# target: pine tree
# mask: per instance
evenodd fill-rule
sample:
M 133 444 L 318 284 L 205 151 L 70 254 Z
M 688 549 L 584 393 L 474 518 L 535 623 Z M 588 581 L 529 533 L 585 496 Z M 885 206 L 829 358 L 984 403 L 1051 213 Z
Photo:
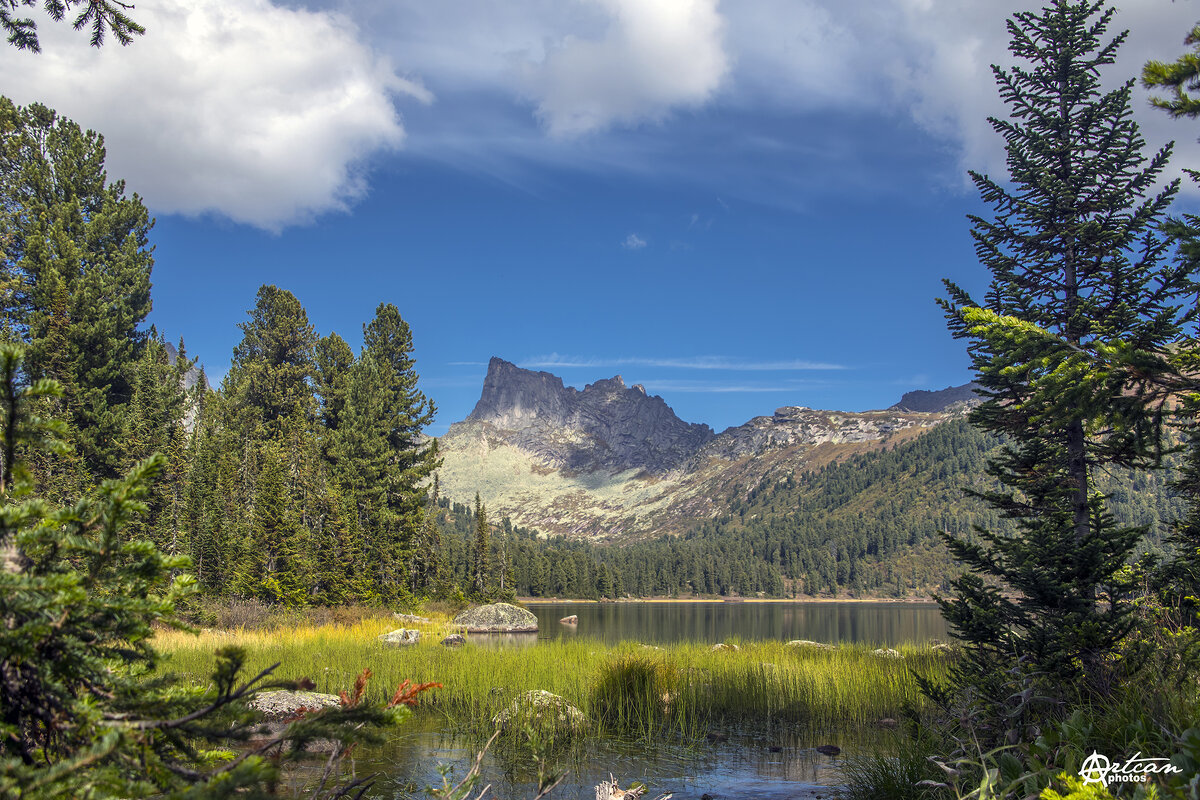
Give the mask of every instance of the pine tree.
M 71 435 L 89 472 L 100 478 L 116 477 L 124 466 L 122 446 L 128 422 L 126 404 L 132 392 L 132 372 L 147 338 L 138 328 L 151 309 L 150 278 L 153 261 L 148 235 L 153 223 L 137 194 L 127 198 L 123 181 L 109 183 L 104 169 L 105 151 L 102 137 L 38 104 L 20 108 L 0 97 L 0 171 L 7 176 L 0 186 L 5 192 L 0 205 L 20 210 L 12 218 L 0 272 L 4 277 L 6 307 L 2 313 L 11 330 L 9 336 L 27 342 L 27 367 L 34 376 L 52 378 L 62 385 Z
M 473 594 L 481 598 L 485 596 L 490 580 L 490 531 L 485 508 L 482 503 L 478 491 L 475 500 L 475 533 L 472 574 L 471 582 Z
M 320 416 L 324 431 L 323 453 L 327 460 L 333 461 L 333 443 L 341 426 L 349 388 L 350 374 L 355 362 L 354 353 L 348 344 L 334 332 L 318 340 L 315 350 L 313 379 L 314 387 L 320 403 Z
M 1168 159 L 1169 148 L 1148 156 L 1129 107 L 1132 81 L 1108 93 L 1100 90 L 1100 69 L 1111 63 L 1126 35 L 1104 40 L 1114 11 L 1103 3 L 1055 0 L 1039 13 L 1018 13 L 1008 22 L 1012 53 L 1030 66 L 993 70 L 1012 119 L 991 121 L 1006 143 L 1010 185 L 972 172 L 983 199 L 995 208 L 994 219 L 972 218 L 977 255 L 994 276 L 982 307 L 949 281 L 950 301 L 942 301 L 955 336 L 965 338 L 986 400 L 970 417 L 981 429 L 1008 437 L 1000 455 L 989 462 L 988 471 L 1002 487 L 979 495 L 1016 525 L 1012 535 L 979 528 L 971 539 L 945 535 L 953 554 L 973 571 L 953 581 L 953 597 L 941 600 L 944 614 L 967 645 L 968 662 L 958 679 L 995 696 L 995 678 L 1020 660 L 1029 671 L 1049 678 L 1046 689 L 1054 694 L 1081 680 L 1083 689 L 1103 687 L 1113 650 L 1130 627 L 1117 576 L 1144 529 L 1116 525 L 1095 485 L 1095 475 L 1111 466 L 1153 467 L 1161 453 L 1163 408 L 1146 375 L 1166 369 L 1165 351 L 1180 337 L 1185 316 L 1179 305 L 1191 285 L 1185 268 L 1165 262 L 1167 246 L 1156 230 L 1178 186 L 1174 183 L 1156 194 L 1154 186 Z
M 342 407 L 336 431 L 331 432 L 334 471 L 340 484 L 355 502 L 358 527 L 367 538 L 368 556 L 378 595 L 383 602 L 394 603 L 406 596 L 412 587 L 417 541 L 425 527 L 426 481 L 439 464 L 436 442 L 424 439 L 422 429 L 433 421 L 434 405 L 418 388 L 411 333 L 394 305 L 381 304 L 372 322 L 364 326 L 364 347 L 360 357 L 347 373 Z
M 233 409 L 247 426 L 264 428 L 265 437 L 279 441 L 283 438 L 286 419 L 311 415 L 316 405 L 309 380 L 313 370 L 313 353 L 317 337 L 302 305 L 292 293 L 272 285 L 264 285 L 258 291 L 255 308 L 248 312 L 251 320 L 240 324 L 244 339 L 235 347 L 233 361 L 224 384 L 224 390 L 233 402 Z
M 34 415 L 32 401 L 54 396 L 62 390 L 50 380 L 31 381 L 21 371 L 21 348 L 10 344 L 0 346 L 0 615 L 0 769 L 0 796 L 38 800 L 93 797 L 225 798 L 275 796 L 281 767 L 300 758 L 306 744 L 318 739 L 337 743 L 328 765 L 335 766 L 357 740 L 380 741 L 373 730 L 395 723 L 396 713 L 358 701 L 305 716 L 260 746 L 268 759 L 245 745 L 262 728 L 244 706 L 260 688 L 299 688 L 292 682 L 263 683 L 273 668 L 242 684 L 243 652 L 231 647 L 216 652 L 216 669 L 209 685 L 193 686 L 154 672 L 161 657 L 152 647 L 156 626 L 182 627 L 174 606 L 195 588 L 184 557 L 167 557 L 149 542 L 129 537 L 124 525 L 144 510 L 147 485 L 164 464 L 161 454 L 148 458 L 120 479 L 107 481 L 87 496 L 60 507 L 36 496 L 21 454 L 36 449 L 65 452 L 64 424 Z M 334 797 L 365 791 L 364 780 L 351 778 L 349 785 L 323 781 L 313 796 Z M 238 759 L 213 758 L 214 753 L 238 748 L 244 752 Z

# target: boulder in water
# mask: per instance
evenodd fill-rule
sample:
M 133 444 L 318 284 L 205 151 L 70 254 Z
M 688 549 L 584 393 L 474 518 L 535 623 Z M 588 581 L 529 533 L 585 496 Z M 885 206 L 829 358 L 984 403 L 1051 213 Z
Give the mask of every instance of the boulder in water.
M 469 633 L 507 633 L 538 632 L 537 618 L 529 611 L 507 603 L 495 603 L 467 609 L 456 616 L 453 621 L 455 626 L 461 627 Z
M 560 623 L 566 625 L 577 625 L 579 620 L 577 615 L 571 615 L 560 619 Z
M 455 633 L 447 636 L 441 640 L 440 644 L 447 647 L 460 647 L 466 644 L 466 638 L 461 634 Z
M 587 719 L 583 712 L 559 696 L 544 690 L 531 690 L 520 695 L 505 709 L 496 716 L 493 721 L 496 726 L 503 729 L 513 726 L 531 725 L 554 735 L 567 735 L 581 731 L 587 726 Z

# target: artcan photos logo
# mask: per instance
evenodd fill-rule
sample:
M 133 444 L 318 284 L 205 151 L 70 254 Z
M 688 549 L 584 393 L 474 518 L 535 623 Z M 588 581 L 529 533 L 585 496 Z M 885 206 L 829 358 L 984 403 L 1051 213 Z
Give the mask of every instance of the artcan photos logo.
M 1084 760 L 1079 772 L 1085 785 L 1095 783 L 1107 786 L 1113 783 L 1146 782 L 1152 774 L 1166 774 L 1181 773 L 1182 769 L 1169 763 L 1171 759 L 1163 757 L 1142 757 L 1140 751 L 1124 762 L 1112 761 L 1106 756 L 1095 751 Z

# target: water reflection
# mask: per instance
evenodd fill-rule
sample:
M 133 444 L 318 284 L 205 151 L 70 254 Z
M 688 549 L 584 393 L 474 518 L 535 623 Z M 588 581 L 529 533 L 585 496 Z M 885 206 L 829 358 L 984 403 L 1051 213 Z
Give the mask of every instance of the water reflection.
M 590 637 L 613 643 L 624 640 L 660 643 L 687 641 L 718 642 L 735 636 L 745 640 L 780 640 L 805 639 L 829 643 L 861 643 L 886 646 L 950 638 L 948 628 L 936 603 L 853 603 L 849 602 L 743 603 L 702 602 L 692 603 L 627 602 L 623 603 L 538 603 L 528 606 L 538 618 L 542 638 Z M 558 619 L 573 614 L 579 617 L 578 625 L 561 625 Z
M 645 742 L 595 738 L 556 756 L 552 766 L 569 774 L 550 797 L 562 800 L 594 800 L 594 785 L 614 774 L 623 787 L 638 779 L 651 787 L 650 796 L 673 791 L 677 800 L 691 800 L 707 794 L 720 800 L 775 800 L 830 797 L 841 780 L 840 763 L 845 756 L 878 745 L 875 732 L 812 734 L 783 728 L 753 732 L 730 730 L 728 742 L 698 744 L 666 740 L 649 747 Z M 464 774 L 482 742 L 476 738 L 438 730 L 438 719 L 413 719 L 406 727 L 407 732 L 385 746 L 369 750 L 356 760 L 357 773 L 381 772 L 372 796 L 403 798 L 424 797 L 424 786 L 438 784 L 437 763 L 454 764 L 453 781 Z M 528 753 L 508 752 L 499 747 L 485 756 L 482 765 L 483 784 L 491 783 L 495 797 L 520 800 L 536 795 L 536 774 Z M 815 752 L 815 745 L 833 742 L 844 750 L 840 757 L 829 757 Z

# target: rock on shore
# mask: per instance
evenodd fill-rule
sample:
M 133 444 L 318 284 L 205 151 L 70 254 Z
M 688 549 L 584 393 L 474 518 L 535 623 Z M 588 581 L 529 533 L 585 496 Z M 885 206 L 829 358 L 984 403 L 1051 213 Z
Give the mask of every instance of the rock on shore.
M 535 632 L 539 630 L 536 616 L 532 612 L 507 603 L 495 603 L 465 610 L 456 616 L 453 621 L 454 625 L 463 628 L 469 633 L 514 633 Z

